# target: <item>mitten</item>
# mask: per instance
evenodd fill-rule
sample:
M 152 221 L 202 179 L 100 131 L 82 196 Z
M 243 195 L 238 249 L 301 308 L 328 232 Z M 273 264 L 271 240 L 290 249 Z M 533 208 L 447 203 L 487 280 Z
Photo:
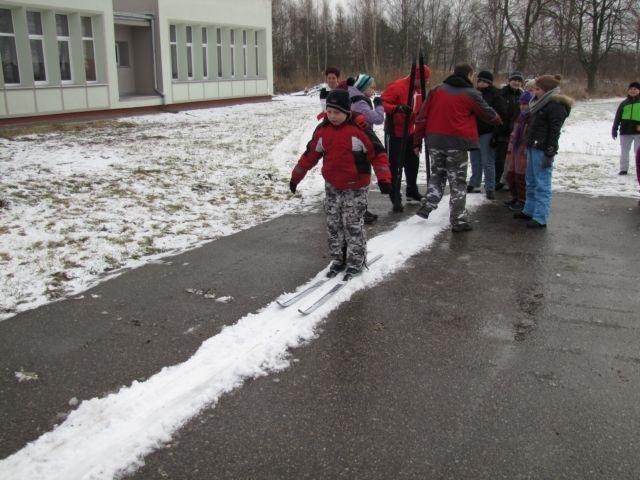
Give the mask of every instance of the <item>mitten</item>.
M 297 185 L 297 183 L 292 180 L 290 180 L 289 187 L 291 192 L 294 194 L 296 193 Z
M 377 183 L 382 194 L 391 194 L 391 183 L 387 182 L 383 182 L 381 181 Z
M 382 102 L 381 97 L 377 96 L 379 97 L 374 97 L 373 101 L 374 107 L 377 107 L 382 105 Z

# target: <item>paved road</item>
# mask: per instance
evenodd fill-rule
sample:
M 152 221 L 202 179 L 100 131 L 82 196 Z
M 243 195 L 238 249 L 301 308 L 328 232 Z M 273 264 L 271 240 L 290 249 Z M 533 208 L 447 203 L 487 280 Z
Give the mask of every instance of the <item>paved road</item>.
M 442 233 L 431 251 L 413 258 L 405 269 L 378 286 L 358 293 L 328 317 L 317 340 L 292 352 L 297 361 L 286 371 L 246 383 L 189 423 L 166 448 L 151 455 L 132 479 L 392 479 L 640 479 L 640 253 L 640 210 L 633 199 L 593 198 L 563 194 L 556 196 L 552 221 L 547 231 L 529 231 L 498 204 L 483 206 L 474 215 L 476 230 L 463 234 Z M 97 397 L 189 357 L 204 339 L 300 284 L 326 265 L 321 214 L 287 216 L 170 259 L 172 263 L 146 266 L 109 281 L 87 292 L 84 299 L 58 302 L 0 323 L 0 355 L 4 370 L 0 386 L 0 459 L 47 431 L 69 411 L 68 399 Z M 222 305 L 186 292 L 186 288 L 210 288 L 237 301 Z M 387 204 L 375 197 L 373 209 L 383 217 L 369 234 L 389 228 L 399 218 L 387 213 Z M 40 381 L 17 383 L 13 372 L 20 369 L 38 372 Z

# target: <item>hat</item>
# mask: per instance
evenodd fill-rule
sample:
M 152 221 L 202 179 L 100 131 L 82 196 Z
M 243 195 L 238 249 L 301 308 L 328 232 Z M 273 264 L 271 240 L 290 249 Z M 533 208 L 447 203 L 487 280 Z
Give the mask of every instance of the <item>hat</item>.
M 635 81 L 630 83 L 628 89 L 633 88 L 640 89 L 640 82 L 635 82 Z
M 528 91 L 524 91 L 519 98 L 519 103 L 522 104 L 528 104 L 533 97 L 533 96 L 532 92 Z
M 560 84 L 562 78 L 559 74 L 553 75 L 546 74 L 536 78 L 535 85 L 546 92 L 558 87 Z
M 326 101 L 326 107 L 334 108 L 346 114 L 349 114 L 351 110 L 351 102 L 349 94 L 346 90 L 336 89 L 329 92 Z
M 509 81 L 513 80 L 517 80 L 523 83 L 524 83 L 524 78 L 521 72 L 517 71 L 513 71 L 510 75 L 508 79 Z
M 359 90 L 362 91 L 366 90 L 369 87 L 374 84 L 374 78 L 366 74 L 362 73 L 360 74 L 359 74 L 355 81 L 353 86 Z
M 484 81 L 490 84 L 492 84 L 494 79 L 493 74 L 489 71 L 487 71 L 483 70 L 478 73 L 477 78 L 478 81 Z
M 426 79 L 430 78 L 430 68 L 424 64 L 423 68 L 424 74 L 424 78 Z M 414 74 L 414 79 L 416 80 L 421 79 L 420 69 L 421 68 L 417 67 Z

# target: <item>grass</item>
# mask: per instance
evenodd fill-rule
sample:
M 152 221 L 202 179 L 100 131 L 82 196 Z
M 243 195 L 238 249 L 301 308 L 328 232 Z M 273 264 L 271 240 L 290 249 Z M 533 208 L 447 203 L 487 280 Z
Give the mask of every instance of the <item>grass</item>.
M 95 120 L 97 121 L 65 123 L 55 123 L 39 124 L 11 127 L 4 128 L 0 129 L 0 137 L 9 140 L 15 140 L 28 135 L 58 133 L 81 133 L 93 130 L 129 129 L 139 126 L 132 122 L 113 120 Z

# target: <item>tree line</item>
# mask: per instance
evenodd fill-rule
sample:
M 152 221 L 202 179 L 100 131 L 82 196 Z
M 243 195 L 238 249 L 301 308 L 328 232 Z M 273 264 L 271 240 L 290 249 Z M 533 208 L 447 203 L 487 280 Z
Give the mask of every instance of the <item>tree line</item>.
M 339 4 L 334 8 L 329 0 L 272 0 L 273 54 L 276 90 L 282 91 L 298 82 L 319 79 L 326 66 L 337 66 L 346 72 L 364 71 L 380 78 L 388 77 L 408 71 L 412 59 L 422 49 L 426 61 L 433 69 L 448 72 L 459 62 L 468 62 L 479 68 L 491 70 L 497 74 L 518 70 L 530 75 L 541 73 L 559 73 L 566 77 L 585 79 L 587 92 L 595 93 L 603 79 L 637 80 L 636 76 L 640 69 L 640 0 L 348 0 L 345 7 Z

